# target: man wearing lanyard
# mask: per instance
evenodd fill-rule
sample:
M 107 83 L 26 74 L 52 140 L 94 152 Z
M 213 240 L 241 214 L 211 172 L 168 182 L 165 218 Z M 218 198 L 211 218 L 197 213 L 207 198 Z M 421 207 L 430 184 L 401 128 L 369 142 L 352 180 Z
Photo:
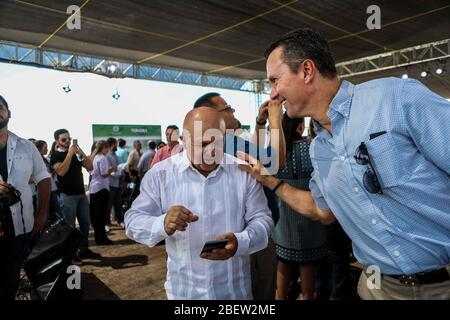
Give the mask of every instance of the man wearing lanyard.
M 327 43 L 318 32 L 307 27 L 289 33 L 272 44 L 266 52 L 268 77 L 272 86 L 271 99 L 283 102 L 290 118 L 310 116 L 318 136 L 311 144 L 310 153 L 314 170 L 310 185 L 311 192 L 298 190 L 265 173 L 260 164 L 249 156 L 242 154 L 251 164 L 242 168 L 271 189 L 295 210 L 314 220 L 329 224 L 336 218 L 353 242 L 354 255 L 364 266 L 357 291 L 362 299 L 450 299 L 450 149 L 447 144 L 450 133 L 450 103 L 429 90 L 419 82 L 411 79 L 383 78 L 356 85 L 338 78 L 334 61 Z

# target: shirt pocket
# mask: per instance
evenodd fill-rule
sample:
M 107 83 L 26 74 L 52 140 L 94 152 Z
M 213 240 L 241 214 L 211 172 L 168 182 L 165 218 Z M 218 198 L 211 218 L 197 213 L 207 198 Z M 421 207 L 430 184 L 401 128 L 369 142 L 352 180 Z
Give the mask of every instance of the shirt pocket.
M 28 171 L 31 177 L 32 170 L 33 166 L 33 162 L 31 157 L 26 155 L 18 155 L 14 157 L 13 162 L 13 169 L 17 170 L 21 172 L 28 173 Z
M 366 142 L 367 147 L 371 163 L 373 165 L 382 188 L 388 188 L 397 186 L 403 184 L 408 178 L 406 167 L 406 161 L 404 152 L 402 152 L 401 147 L 398 142 L 396 142 L 391 132 L 387 132 L 387 133 Z

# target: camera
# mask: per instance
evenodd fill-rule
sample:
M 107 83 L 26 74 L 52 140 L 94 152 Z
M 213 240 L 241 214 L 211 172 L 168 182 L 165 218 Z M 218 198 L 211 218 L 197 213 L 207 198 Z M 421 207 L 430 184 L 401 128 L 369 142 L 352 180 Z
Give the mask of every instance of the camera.
M 21 194 L 19 190 L 10 185 L 7 192 L 4 193 L 0 193 L 0 209 L 2 209 L 7 208 L 15 204 L 20 201 Z

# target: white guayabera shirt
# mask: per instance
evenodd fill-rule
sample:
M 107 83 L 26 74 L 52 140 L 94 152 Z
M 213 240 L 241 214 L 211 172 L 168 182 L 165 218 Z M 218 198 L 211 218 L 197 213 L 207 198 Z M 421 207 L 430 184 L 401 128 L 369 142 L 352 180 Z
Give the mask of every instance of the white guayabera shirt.
M 205 177 L 194 168 L 187 157 L 186 152 L 182 152 L 154 166 L 145 176 L 142 182 L 139 196 L 125 216 L 126 231 L 127 237 L 152 247 L 164 239 L 168 256 L 168 270 L 165 288 L 169 299 L 252 299 L 249 255 L 267 247 L 268 239 L 273 227 L 273 220 L 261 185 L 248 174 L 238 169 L 236 159 L 228 155 L 224 156 L 225 163 Z M 225 232 L 233 232 L 238 240 L 238 247 L 235 256 L 227 260 L 215 261 L 200 258 L 200 253 L 206 241 L 213 240 Z M 199 217 L 198 221 L 189 224 L 186 231 L 177 231 L 169 237 L 164 230 L 164 217 L 169 208 L 176 205 L 182 205 Z

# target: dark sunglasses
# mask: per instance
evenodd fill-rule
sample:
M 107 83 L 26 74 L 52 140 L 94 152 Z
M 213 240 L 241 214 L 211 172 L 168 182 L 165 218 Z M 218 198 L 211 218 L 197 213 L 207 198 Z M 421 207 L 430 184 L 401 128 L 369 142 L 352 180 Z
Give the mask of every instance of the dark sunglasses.
M 354 157 L 356 161 L 359 165 L 367 165 L 367 169 L 363 176 L 363 184 L 366 190 L 370 193 L 374 194 L 379 193 L 377 194 L 382 194 L 382 190 L 379 181 L 372 164 L 370 158 L 367 147 L 363 141 L 358 147 L 355 153 Z
M 71 138 L 62 138 L 61 140 L 63 143 L 67 141 L 71 141 L 73 139 Z
M 218 112 L 222 112 L 229 111 L 232 109 L 232 106 L 227 104 L 228 105 L 225 105 L 224 109 L 218 110 Z

